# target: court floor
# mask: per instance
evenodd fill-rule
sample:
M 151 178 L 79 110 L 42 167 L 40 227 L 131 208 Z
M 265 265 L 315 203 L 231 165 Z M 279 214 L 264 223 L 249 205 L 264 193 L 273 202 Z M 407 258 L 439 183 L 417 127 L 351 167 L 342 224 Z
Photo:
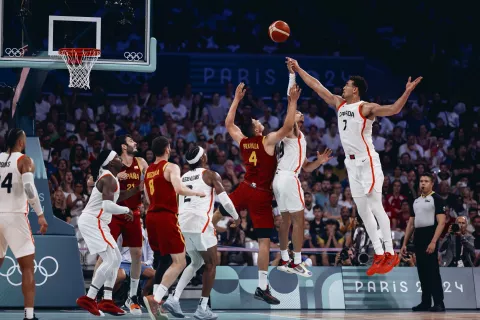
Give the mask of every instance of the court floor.
M 480 319 L 480 313 L 473 311 L 452 311 L 444 313 L 414 313 L 407 311 L 394 311 L 390 312 L 380 311 L 276 311 L 268 312 L 255 310 L 257 311 L 216 311 L 219 315 L 219 320 L 285 320 L 308 319 L 351 320 L 361 319 L 368 320 L 393 320 L 397 319 L 408 320 L 445 320 L 454 318 L 455 320 L 472 319 Z M 99 319 L 83 311 L 62 311 L 56 310 L 54 311 L 40 311 L 36 312 L 36 316 L 41 320 L 49 320 L 64 319 L 72 320 Z M 23 319 L 23 311 L 14 311 L 0 310 L 0 320 L 14 320 Z M 148 314 L 143 314 L 142 317 L 126 315 L 120 319 L 150 319 Z M 193 319 L 193 312 L 186 314 L 186 319 Z M 107 316 L 100 319 L 119 319 L 119 317 Z M 175 319 L 172 315 L 169 319 Z

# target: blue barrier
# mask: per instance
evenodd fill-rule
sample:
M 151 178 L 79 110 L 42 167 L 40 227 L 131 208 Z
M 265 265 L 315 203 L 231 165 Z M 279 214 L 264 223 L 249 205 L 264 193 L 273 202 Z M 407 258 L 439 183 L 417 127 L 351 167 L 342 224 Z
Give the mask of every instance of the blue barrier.
M 35 274 L 36 290 L 35 307 L 76 307 L 76 299 L 80 296 L 85 294 L 83 274 L 81 269 L 80 258 L 77 241 L 75 237 L 69 236 L 59 236 L 38 235 L 34 236 L 36 249 L 35 258 Z M 0 308 L 13 307 L 23 307 L 23 298 L 21 288 L 21 276 L 18 264 L 14 258 L 10 250 L 8 250 L 6 258 L 0 270 Z

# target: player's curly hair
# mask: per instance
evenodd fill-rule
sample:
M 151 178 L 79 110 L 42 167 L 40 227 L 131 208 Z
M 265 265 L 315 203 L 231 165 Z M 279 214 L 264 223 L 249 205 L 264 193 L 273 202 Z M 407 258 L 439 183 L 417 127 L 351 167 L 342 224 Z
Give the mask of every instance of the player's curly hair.
M 360 97 L 364 97 L 364 96 L 368 90 L 368 85 L 366 81 L 363 77 L 356 75 L 354 76 L 350 76 L 349 80 L 351 80 L 352 81 L 354 86 L 358 88 L 359 94 Z
M 185 155 L 185 159 L 188 160 L 192 160 L 197 156 L 200 151 L 200 149 L 198 146 L 192 147 L 194 148 L 189 149 Z M 201 160 L 200 158 L 197 162 L 192 164 L 188 163 L 190 170 L 195 170 L 195 169 L 200 167 L 201 165 Z
M 119 155 L 121 155 L 123 150 L 122 149 L 122 145 L 127 145 L 127 141 L 126 143 L 127 138 L 132 138 L 132 136 L 128 134 L 120 136 L 118 136 L 114 141 L 113 150 Z

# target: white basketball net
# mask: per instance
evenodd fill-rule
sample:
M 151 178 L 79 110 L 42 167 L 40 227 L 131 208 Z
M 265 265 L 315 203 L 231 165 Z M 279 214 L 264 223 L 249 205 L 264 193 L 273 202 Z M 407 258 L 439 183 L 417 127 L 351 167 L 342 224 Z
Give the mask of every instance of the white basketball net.
M 69 49 L 65 50 L 59 50 L 59 55 L 62 57 L 66 64 L 70 74 L 69 88 L 75 88 L 90 89 L 90 73 L 94 65 L 97 61 L 100 56 L 100 50 L 94 49 L 73 50 Z

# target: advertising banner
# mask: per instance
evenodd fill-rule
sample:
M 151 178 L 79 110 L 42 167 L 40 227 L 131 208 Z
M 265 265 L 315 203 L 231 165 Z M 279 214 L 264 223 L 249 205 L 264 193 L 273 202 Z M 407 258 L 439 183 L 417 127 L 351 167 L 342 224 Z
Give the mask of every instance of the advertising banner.
M 285 63 L 285 57 L 278 55 L 191 55 L 190 60 L 190 80 L 193 87 L 198 91 L 211 93 L 215 92 L 224 93 L 226 83 L 231 82 L 235 85 L 244 81 L 248 86 L 252 87 L 255 96 L 271 96 L 273 92 L 280 91 L 283 95 L 286 91 L 288 84 L 288 72 Z M 364 62 L 362 58 L 331 57 L 298 57 L 301 67 L 324 84 L 327 88 L 343 87 L 350 75 L 364 75 Z
M 76 299 L 85 293 L 84 281 L 80 261 L 80 255 L 76 238 L 72 236 L 57 236 L 39 235 L 34 237 L 36 249 L 35 255 L 34 270 L 36 288 L 35 307 L 76 307 Z M 10 250 L 8 250 L 3 265 L 0 269 L 0 308 L 13 307 L 23 307 L 23 299 L 21 283 L 22 278 L 18 264 L 15 259 Z
M 345 302 L 346 309 L 409 309 L 414 306 L 418 305 L 421 301 L 421 288 L 416 268 L 397 268 L 385 275 L 376 275 L 369 278 L 365 273 L 367 268 L 351 267 L 342 267 Z M 473 280 L 473 272 L 472 268 L 440 268 L 445 298 L 445 305 L 447 309 L 476 309 L 477 305 L 475 293 L 475 288 Z
M 211 294 L 212 309 L 318 309 L 344 309 L 343 289 L 341 267 L 317 267 L 310 269 L 313 273 L 312 278 L 305 278 L 294 275 L 290 275 L 272 268 L 269 269 L 269 281 L 272 294 L 280 300 L 280 305 L 269 305 L 261 301 L 255 300 L 253 296 L 258 285 L 258 269 L 255 267 L 236 267 L 221 266 L 217 267 L 215 284 Z

